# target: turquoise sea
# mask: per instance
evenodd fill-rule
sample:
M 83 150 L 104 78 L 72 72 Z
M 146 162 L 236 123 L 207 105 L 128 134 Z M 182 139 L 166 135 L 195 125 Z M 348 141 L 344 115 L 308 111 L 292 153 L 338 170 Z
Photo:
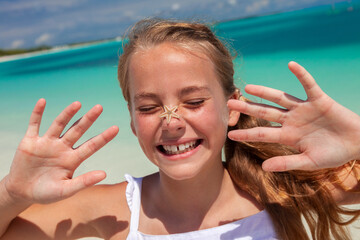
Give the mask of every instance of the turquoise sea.
M 157 170 L 145 158 L 137 144 L 137 140 L 131 133 L 127 108 L 117 82 L 117 61 L 121 46 L 120 40 L 94 45 L 62 50 L 0 62 L 0 107 L 1 111 L 0 126 L 0 177 L 4 176 L 8 170 L 17 145 L 25 132 L 30 114 L 34 105 L 39 98 L 46 98 L 47 104 L 41 130 L 42 134 L 60 111 L 73 101 L 80 101 L 83 105 L 83 110 L 77 115 L 77 119 L 95 104 L 101 104 L 104 108 L 103 115 L 80 142 L 113 125 L 120 125 L 120 131 L 115 140 L 80 166 L 77 174 L 90 170 L 103 169 L 109 174 L 106 182 L 116 182 L 122 180 L 125 172 L 138 176 Z M 247 83 L 260 84 L 284 90 L 301 98 L 306 98 L 300 84 L 287 68 L 287 63 L 291 60 L 295 60 L 307 68 L 325 92 L 342 104 L 360 114 L 359 94 L 360 86 L 360 22 L 360 10 L 356 6 L 350 11 L 346 9 L 333 9 L 329 6 L 266 16 L 224 22 L 214 25 L 217 34 L 228 42 L 239 53 L 235 59 L 237 84 L 242 87 Z

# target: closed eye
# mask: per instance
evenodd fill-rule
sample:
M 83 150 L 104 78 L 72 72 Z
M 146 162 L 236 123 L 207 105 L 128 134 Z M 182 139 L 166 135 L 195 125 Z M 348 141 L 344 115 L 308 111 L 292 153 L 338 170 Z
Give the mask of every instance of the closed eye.
M 198 99 L 194 100 L 187 101 L 184 103 L 193 107 L 201 106 L 205 101 L 204 99 Z
M 156 106 L 140 106 L 142 107 L 138 107 L 137 110 L 142 113 L 150 113 L 154 112 L 159 108 Z

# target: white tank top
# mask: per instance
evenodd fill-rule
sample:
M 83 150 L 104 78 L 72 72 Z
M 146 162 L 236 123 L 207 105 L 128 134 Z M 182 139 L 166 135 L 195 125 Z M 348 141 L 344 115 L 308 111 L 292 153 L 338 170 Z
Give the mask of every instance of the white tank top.
M 128 183 L 126 190 L 126 199 L 131 212 L 130 229 L 127 240 L 198 240 L 202 239 L 211 240 L 277 240 L 276 234 L 272 223 L 270 217 L 266 211 L 262 211 L 256 214 L 240 220 L 223 225 L 207 229 L 167 235 L 150 235 L 142 233 L 138 231 L 140 209 L 141 203 L 141 190 L 142 178 L 134 178 L 126 173 L 125 177 Z

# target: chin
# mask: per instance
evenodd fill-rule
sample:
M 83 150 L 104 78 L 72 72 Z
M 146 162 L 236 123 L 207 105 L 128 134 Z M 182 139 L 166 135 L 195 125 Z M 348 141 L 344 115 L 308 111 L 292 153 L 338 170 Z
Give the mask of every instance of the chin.
M 200 171 L 198 167 L 194 166 L 190 166 L 193 164 L 189 164 L 188 166 L 171 166 L 173 167 L 160 168 L 160 172 L 161 174 L 166 176 L 166 177 L 176 181 L 184 181 L 196 178 L 196 176 L 198 176 Z

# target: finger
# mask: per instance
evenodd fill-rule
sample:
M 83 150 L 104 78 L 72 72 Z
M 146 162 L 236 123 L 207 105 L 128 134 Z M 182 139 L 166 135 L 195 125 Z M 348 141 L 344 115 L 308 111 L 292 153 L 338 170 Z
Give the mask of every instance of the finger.
M 256 85 L 248 85 L 245 87 L 245 91 L 250 94 L 275 103 L 287 109 L 292 109 L 295 105 L 296 107 L 297 103 L 303 102 L 302 100 L 297 98 L 282 91 L 274 89 L 267 87 Z
M 79 102 L 74 102 L 65 108 L 55 119 L 45 134 L 46 136 L 50 137 L 54 137 L 58 138 L 63 131 L 66 126 L 72 118 L 79 110 L 81 107 L 81 103 Z
M 45 99 L 41 98 L 42 99 L 39 99 L 34 108 L 30 117 L 29 125 L 26 134 L 27 136 L 32 137 L 36 136 L 39 134 L 39 130 L 43 114 L 46 104 L 46 103 Z
M 114 138 L 117 134 L 119 130 L 117 126 L 112 126 L 100 134 L 86 142 L 76 149 L 78 153 L 79 157 L 78 156 L 79 161 L 78 164 L 79 164 L 100 149 L 106 144 Z
M 320 97 L 323 92 L 314 79 L 310 74 L 310 73 L 306 71 L 304 67 L 295 62 L 291 61 L 292 62 L 289 62 L 288 66 L 290 70 L 298 79 L 302 85 L 307 95 L 308 99 L 316 99 Z
M 73 195 L 84 188 L 92 186 L 106 178 L 106 173 L 103 171 L 92 171 L 79 176 L 73 179 L 69 180 L 67 180 L 66 185 L 64 188 L 63 195 L 65 198 Z
M 62 139 L 67 145 L 72 146 L 77 142 L 80 138 L 96 120 L 100 115 L 101 114 L 103 109 L 101 105 L 96 105 L 87 113 L 80 119 L 63 135 Z
M 230 109 L 253 116 L 259 118 L 274 122 L 282 123 L 285 121 L 286 117 L 287 110 L 281 109 L 276 107 L 263 104 L 255 103 L 251 102 L 247 102 L 236 100 L 229 100 L 227 104 Z
M 293 170 L 313 170 L 318 169 L 318 168 L 314 163 L 307 158 L 305 154 L 299 154 L 295 155 L 279 156 L 268 159 L 267 160 L 263 162 L 262 166 L 263 170 L 268 171 L 279 172 Z
M 277 127 L 255 127 L 257 128 L 243 129 L 233 130 L 228 133 L 228 137 L 232 140 L 235 141 L 256 142 L 265 142 L 280 143 L 282 142 L 281 135 L 281 128 Z

